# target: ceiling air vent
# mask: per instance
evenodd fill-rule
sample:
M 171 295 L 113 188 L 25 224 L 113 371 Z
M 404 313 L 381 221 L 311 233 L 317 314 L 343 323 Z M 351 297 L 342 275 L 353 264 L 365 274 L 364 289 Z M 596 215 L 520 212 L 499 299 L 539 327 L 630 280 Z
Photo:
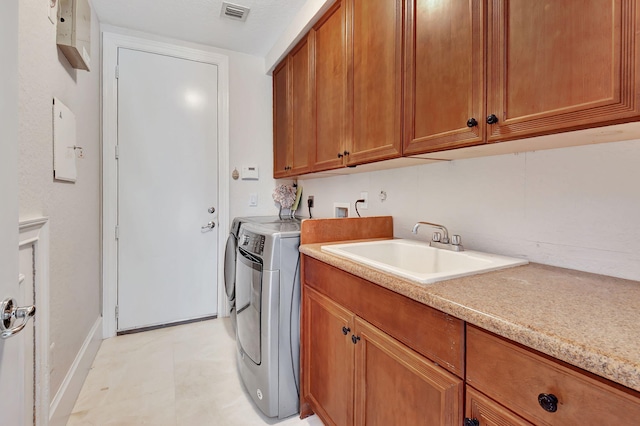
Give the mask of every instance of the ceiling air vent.
M 226 17 L 230 19 L 241 21 L 246 21 L 248 13 L 249 13 L 250 9 L 246 7 L 226 2 L 223 2 L 222 7 L 221 16 Z

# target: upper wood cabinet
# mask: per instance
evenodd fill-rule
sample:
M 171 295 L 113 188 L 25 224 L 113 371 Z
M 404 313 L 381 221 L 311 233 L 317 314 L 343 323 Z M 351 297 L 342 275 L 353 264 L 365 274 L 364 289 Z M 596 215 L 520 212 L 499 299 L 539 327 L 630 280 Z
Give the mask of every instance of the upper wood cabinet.
M 513 139 L 628 121 L 639 115 L 637 92 L 638 69 L 636 50 L 639 7 L 634 0 L 597 0 L 586 2 L 567 0 L 530 1 L 526 0 L 470 0 L 434 3 L 410 0 L 407 14 L 404 154 L 416 154 Z
M 313 45 L 310 34 L 294 48 L 290 54 L 279 65 L 273 72 L 274 142 L 274 178 L 280 178 L 302 174 L 311 171 L 311 152 L 314 142 L 314 127 L 312 98 L 313 64 Z
M 487 115 L 496 115 L 498 122 L 488 126 L 488 141 L 495 141 L 586 127 L 593 127 L 603 123 L 628 120 L 638 114 L 638 79 L 640 68 L 637 61 L 639 8 L 636 0 L 597 0 L 582 2 L 567 0 L 546 0 L 540 1 L 518 0 L 492 0 L 488 2 Z
M 343 160 L 347 145 L 348 127 L 351 123 L 347 110 L 347 67 L 346 10 L 345 1 L 338 0 L 316 25 L 311 30 L 315 40 L 315 70 L 314 101 L 315 106 L 316 134 L 314 150 L 314 171 L 331 169 L 343 166 Z
M 414 154 L 482 143 L 486 124 L 484 118 L 484 0 L 461 0 L 442 2 L 429 2 L 410 0 L 407 8 L 405 102 L 405 123 L 404 154 Z
M 404 0 L 349 0 L 349 25 L 351 42 L 347 44 L 351 50 L 348 56 L 351 61 L 349 92 L 353 114 L 352 131 L 350 143 L 347 148 L 346 164 L 351 165 L 401 156 L 402 134 L 402 61 Z

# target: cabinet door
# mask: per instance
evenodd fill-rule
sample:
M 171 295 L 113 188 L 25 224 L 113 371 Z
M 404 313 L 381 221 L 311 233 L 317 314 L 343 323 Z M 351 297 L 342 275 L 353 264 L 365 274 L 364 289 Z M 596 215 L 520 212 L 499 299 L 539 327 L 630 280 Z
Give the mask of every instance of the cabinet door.
M 354 346 L 351 340 L 354 327 L 352 314 L 319 293 L 305 287 L 303 302 L 302 353 L 303 371 L 302 380 L 303 398 L 309 403 L 325 424 L 336 425 L 349 425 L 353 423 L 353 361 Z
M 533 424 L 526 421 L 471 387 L 467 385 L 466 390 L 466 404 L 465 417 L 471 419 L 476 419 L 478 426 L 533 426 Z
M 403 0 L 350 0 L 349 19 L 352 37 L 349 45 L 352 50 L 349 56 L 352 61 L 351 67 L 352 83 L 349 88 L 352 93 L 353 123 L 353 133 L 347 156 L 347 164 L 357 164 L 397 157 L 401 155 L 402 127 L 401 123 L 402 101 L 402 58 Z
M 314 136 L 315 130 L 312 109 L 312 100 L 311 96 L 312 86 L 312 59 L 311 44 L 308 36 L 292 51 L 289 57 L 290 66 L 291 92 L 291 108 L 290 112 L 291 128 L 291 155 L 292 161 L 290 174 L 296 175 L 311 171 L 311 154 L 314 143 Z
M 290 160 L 290 148 L 289 112 L 289 94 L 288 86 L 289 82 L 288 73 L 288 59 L 284 58 L 274 71 L 273 76 L 273 115 L 274 153 L 274 167 L 273 172 L 274 178 L 280 178 L 288 175 Z
M 636 0 L 599 0 L 585 1 L 563 0 L 490 0 L 488 10 L 488 87 L 487 114 L 494 114 L 499 122 L 488 126 L 489 141 L 534 135 L 594 126 L 604 122 L 623 121 L 638 114 L 637 85 L 638 66 L 636 56 L 639 8 Z
M 338 0 L 334 6 L 326 13 L 312 31 L 315 38 L 315 87 L 316 129 L 316 141 L 314 153 L 314 171 L 327 170 L 343 166 L 343 159 L 347 144 L 346 140 L 348 132 L 346 127 L 351 120 L 347 115 L 347 81 L 346 34 L 346 18 L 345 7 L 341 0 Z
M 463 420 L 463 381 L 400 343 L 361 319 L 356 318 L 356 336 L 360 338 L 355 345 L 356 350 L 355 383 L 355 425 L 379 425 L 383 426 L 397 424 L 442 426 L 461 425 Z
M 404 155 L 422 153 L 478 144 L 482 143 L 485 129 L 484 110 L 484 2 L 480 0 L 460 0 L 441 2 L 429 2 L 418 0 L 408 1 L 406 39 L 405 120 Z

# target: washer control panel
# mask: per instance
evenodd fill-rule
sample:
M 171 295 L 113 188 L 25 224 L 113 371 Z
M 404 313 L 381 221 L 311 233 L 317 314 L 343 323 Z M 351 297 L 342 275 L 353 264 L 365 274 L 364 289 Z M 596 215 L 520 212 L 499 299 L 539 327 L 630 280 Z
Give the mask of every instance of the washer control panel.
M 254 254 L 262 255 L 264 251 L 265 237 L 264 235 L 254 233 L 246 230 L 242 230 L 240 238 L 240 246 L 247 251 Z

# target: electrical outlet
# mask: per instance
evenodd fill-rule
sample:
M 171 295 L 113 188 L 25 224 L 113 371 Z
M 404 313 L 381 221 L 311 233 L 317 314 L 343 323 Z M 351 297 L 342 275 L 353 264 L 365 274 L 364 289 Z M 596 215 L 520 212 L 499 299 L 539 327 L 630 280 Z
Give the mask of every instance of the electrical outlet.
M 314 196 L 312 195 L 308 197 L 307 204 L 309 208 L 313 208 L 314 206 Z
M 359 203 L 359 207 L 363 209 L 368 209 L 368 192 L 361 192 L 360 195 L 360 199 L 362 199 L 365 201 L 361 203 Z

